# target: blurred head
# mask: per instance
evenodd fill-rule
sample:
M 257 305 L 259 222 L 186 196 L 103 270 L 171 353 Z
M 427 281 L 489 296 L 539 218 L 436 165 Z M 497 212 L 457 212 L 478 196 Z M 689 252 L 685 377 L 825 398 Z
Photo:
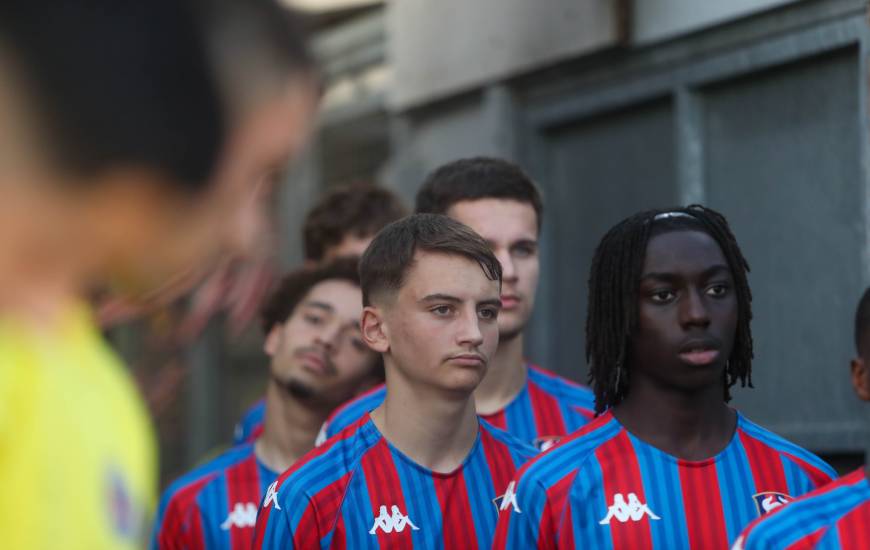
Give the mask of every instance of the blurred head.
M 15 238 L 34 246 L 33 254 L 56 254 L 94 269 L 110 258 L 121 270 L 136 271 L 143 267 L 135 256 L 148 257 L 150 265 L 170 260 L 190 244 L 186 236 L 192 207 L 206 194 L 225 130 L 219 95 L 201 32 L 188 3 L 175 1 L 137 2 L 94 1 L 53 3 L 7 2 L 0 6 L 0 71 L 4 85 L 0 97 L 0 109 L 4 122 L 0 131 L 0 190 L 4 198 L 0 219 L 19 230 Z M 166 248 L 149 248 L 158 233 L 168 241 Z
M 724 216 L 699 204 L 683 208 L 644 211 L 627 218 L 609 230 L 596 249 L 589 279 L 589 304 L 586 327 L 590 381 L 596 394 L 596 411 L 600 412 L 619 403 L 640 380 L 654 380 L 661 386 L 692 392 L 708 386 L 721 385 L 725 402 L 730 400 L 729 388 L 738 382 L 751 385 L 752 338 L 750 329 L 751 295 L 747 278 L 749 268 Z
M 329 192 L 308 212 L 303 227 L 303 235 L 305 259 L 309 264 L 349 256 L 360 257 L 377 232 L 388 224 L 405 216 L 408 212 L 400 199 L 392 192 L 384 188 L 369 184 L 358 183 L 335 188 Z
M 532 314 L 539 277 L 538 239 L 543 210 L 542 199 L 534 183 L 518 166 L 504 160 L 484 157 L 475 157 L 451 162 L 438 168 L 427 177 L 416 198 L 416 211 L 445 214 L 470 227 L 484 238 L 501 264 L 503 272 L 501 301 L 503 306 L 499 316 L 500 340 L 504 342 L 521 334 Z
M 501 267 L 484 240 L 466 226 L 445 216 L 429 214 L 416 214 L 388 225 L 375 238 L 360 261 L 360 275 L 365 308 L 362 319 L 363 337 L 371 348 L 384 354 L 388 385 L 410 385 L 427 387 L 467 396 L 478 385 L 498 344 L 498 320 Z
M 368 348 L 361 337 L 359 323 L 362 307 L 362 300 L 356 262 L 350 258 L 312 269 L 302 269 L 286 275 L 264 307 L 262 314 L 263 329 L 266 335 L 264 350 L 271 358 L 270 374 L 274 381 L 297 398 L 316 401 L 331 409 L 384 378 L 380 355 Z
M 854 389 L 859 398 L 864 401 L 870 401 L 870 288 L 867 288 L 861 298 L 855 313 L 854 334 L 857 356 L 851 360 L 851 377 Z
M 88 279 L 109 279 L 118 289 L 144 291 L 181 272 L 204 268 L 221 252 L 233 248 L 249 222 L 262 172 L 293 155 L 308 129 L 315 96 L 310 63 L 302 38 L 288 19 L 282 27 L 266 15 L 284 12 L 264 0 L 252 0 L 237 23 L 265 29 L 268 18 L 273 31 L 233 57 L 215 47 L 217 22 L 229 20 L 218 1 L 193 7 L 191 2 L 162 0 L 147 2 L 93 0 L 89 2 L 38 4 L 22 2 L 0 6 L 0 64 L 5 88 L 0 95 L 0 113 L 13 123 L 0 129 L 0 148 L 7 153 L 0 158 L 0 185 L 5 199 L 0 216 L 37 253 L 81 265 L 79 276 Z M 246 97 L 226 84 L 243 58 L 272 49 L 282 51 L 288 42 L 298 46 L 283 58 L 282 86 L 274 65 L 251 68 L 251 91 Z M 281 113 L 283 128 L 263 122 Z

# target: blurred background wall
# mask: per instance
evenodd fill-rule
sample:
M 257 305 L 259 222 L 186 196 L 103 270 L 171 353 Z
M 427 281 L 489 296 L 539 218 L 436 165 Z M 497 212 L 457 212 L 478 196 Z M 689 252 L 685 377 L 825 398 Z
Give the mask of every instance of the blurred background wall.
M 530 337 L 530 358 L 568 377 L 584 381 L 585 284 L 593 248 L 608 227 L 637 209 L 700 202 L 722 211 L 729 219 L 752 268 L 750 281 L 754 292 L 755 390 L 737 390 L 734 404 L 754 420 L 838 463 L 862 461 L 870 443 L 870 413 L 855 400 L 848 379 L 848 359 L 853 355 L 852 314 L 863 289 L 870 281 L 870 212 L 868 102 L 870 31 L 867 0 L 732 0 L 724 3 L 687 0 L 446 0 L 433 1 L 299 0 L 291 3 L 309 12 L 315 27 L 315 45 L 327 83 L 318 133 L 304 162 L 295 168 L 279 200 L 283 266 L 292 268 L 301 262 L 300 224 L 305 211 L 329 186 L 368 179 L 396 190 L 410 202 L 425 173 L 446 161 L 480 153 L 517 160 L 540 184 L 546 197 L 541 287 Z M 165 480 L 230 440 L 233 423 L 261 394 L 266 367 L 255 328 L 236 340 L 227 339 L 218 319 L 183 356 L 186 374 L 179 396 L 159 417 Z M 135 356 L 137 338 L 122 338 L 122 349 Z

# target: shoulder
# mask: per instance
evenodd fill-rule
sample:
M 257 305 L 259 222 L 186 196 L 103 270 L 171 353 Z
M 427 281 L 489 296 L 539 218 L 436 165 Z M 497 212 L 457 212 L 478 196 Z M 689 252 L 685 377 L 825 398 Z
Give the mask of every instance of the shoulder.
M 552 486 L 573 471 L 579 471 L 589 467 L 590 462 L 594 461 L 595 453 L 599 446 L 616 436 L 622 429 L 620 424 L 614 419 L 610 413 L 604 413 L 582 428 L 574 432 L 546 451 L 533 458 L 520 469 L 518 476 L 521 481 L 526 480 L 526 484 L 534 482 L 546 488 Z
M 864 471 L 861 469 L 807 494 L 774 511 L 755 520 L 744 531 L 735 547 L 745 549 L 756 548 L 761 549 L 786 547 L 801 542 L 811 536 L 820 537 L 842 517 L 863 503 L 870 502 L 870 491 Z
M 785 460 L 790 462 L 802 470 L 817 484 L 822 484 L 837 478 L 835 470 L 823 460 L 811 452 L 760 426 L 738 413 L 738 427 L 746 438 L 757 443 L 765 446 L 777 453 Z
M 330 436 L 335 434 L 342 430 L 379 405 L 384 399 L 386 392 L 385 384 L 381 384 L 342 404 L 331 413 L 324 424 L 326 428 L 326 434 Z
M 253 452 L 252 444 L 245 444 L 231 449 L 211 460 L 195 468 L 173 481 L 163 493 L 161 503 L 168 503 L 175 499 L 182 494 L 187 494 L 199 492 L 203 486 L 214 479 L 233 466 L 250 458 Z
M 554 373 L 534 364 L 529 364 L 528 371 L 529 381 L 568 405 L 590 410 L 594 410 L 594 394 L 589 387 Z
M 485 447 L 491 441 L 494 445 L 502 447 L 508 451 L 514 458 L 516 463 L 523 464 L 540 452 L 537 449 L 509 433 L 494 426 L 480 418 L 481 433 L 481 437 Z

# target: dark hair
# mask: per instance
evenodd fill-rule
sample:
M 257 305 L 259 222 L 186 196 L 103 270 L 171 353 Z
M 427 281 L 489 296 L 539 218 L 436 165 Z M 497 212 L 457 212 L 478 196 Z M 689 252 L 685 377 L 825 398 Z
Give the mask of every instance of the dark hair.
M 374 238 L 359 263 L 360 278 L 364 305 L 371 305 L 372 296 L 385 292 L 397 292 L 402 286 L 408 271 L 413 264 L 416 251 L 435 252 L 465 257 L 477 262 L 488 279 L 502 281 L 502 270 L 500 264 L 483 238 L 463 224 L 445 216 L 436 214 L 415 214 L 389 224 Z
M 724 375 L 724 400 L 730 401 L 730 388 L 739 380 L 742 386 L 751 385 L 751 368 L 753 345 L 750 324 L 752 316 L 751 305 L 752 297 L 747 278 L 749 267 L 723 215 L 702 205 L 692 205 L 688 207 L 640 212 L 620 222 L 609 230 L 598 245 L 592 263 L 588 285 L 588 307 L 586 327 L 586 357 L 590 367 L 589 380 L 594 389 L 597 413 L 618 404 L 629 391 L 629 374 L 625 370 L 631 336 L 637 328 L 639 286 L 649 238 L 665 232 L 687 230 L 701 231 L 711 236 L 722 250 L 734 280 L 738 307 L 738 319 L 734 343 Z
M 201 29 L 187 0 L 99 0 L 36 2 L 16 0 L 0 3 L 0 48 L 4 57 L 6 76 L 14 76 L 36 122 L 50 162 L 70 173 L 87 178 L 118 165 L 138 166 L 162 173 L 187 190 L 200 189 L 207 185 L 221 145 L 224 127 L 219 99 Z
M 208 45 L 220 84 L 226 109 L 233 117 L 263 96 L 262 88 L 279 91 L 284 90 L 289 77 L 299 73 L 314 72 L 315 63 L 307 44 L 306 21 L 302 15 L 289 7 L 281 5 L 275 0 L 197 0 L 197 6 L 206 24 Z
M 355 259 L 343 258 L 315 268 L 304 268 L 293 271 L 284 276 L 264 304 L 261 311 L 261 326 L 266 335 L 277 325 L 284 323 L 292 314 L 298 304 L 307 293 L 316 285 L 327 280 L 343 280 L 359 286 L 360 282 L 357 263 Z
M 327 264 L 312 268 L 305 268 L 294 271 L 284 276 L 263 307 L 261 313 L 261 325 L 266 336 L 276 326 L 287 321 L 301 301 L 313 287 L 325 281 L 332 280 L 345 281 L 360 286 L 357 260 L 352 258 L 341 258 Z M 383 357 L 377 353 L 377 359 L 373 367 L 373 376 L 382 381 L 384 377 Z
M 870 324 L 870 286 L 864 292 L 861 297 L 856 310 L 854 324 L 854 336 L 856 348 L 859 355 L 868 350 L 862 350 L 862 339 Z
M 358 183 L 335 188 L 326 194 L 307 214 L 303 227 L 303 235 L 305 258 L 310 260 L 319 261 L 323 258 L 328 248 L 340 244 L 347 234 L 362 237 L 374 235 L 388 224 L 405 216 L 408 212 L 401 200 L 392 192 L 384 188 L 369 184 Z
M 519 166 L 505 160 L 487 157 L 474 157 L 454 161 L 443 165 L 428 175 L 416 196 L 416 213 L 428 213 L 445 214 L 450 207 L 459 202 L 489 198 L 514 200 L 531 205 L 535 211 L 539 230 L 542 222 L 543 202 L 538 188 Z

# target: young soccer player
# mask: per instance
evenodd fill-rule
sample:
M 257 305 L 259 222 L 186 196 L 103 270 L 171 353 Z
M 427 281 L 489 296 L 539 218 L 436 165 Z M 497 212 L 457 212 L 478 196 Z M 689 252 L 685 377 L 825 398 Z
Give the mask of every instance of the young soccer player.
M 643 211 L 622 221 L 606 234 L 596 250 L 589 280 L 589 307 L 587 321 L 587 354 L 599 417 L 542 456 L 529 462 L 518 475 L 515 500 L 501 509 L 495 548 L 559 547 L 636 549 L 647 548 L 727 548 L 752 519 L 835 478 L 834 470 L 812 454 L 759 427 L 728 406 L 731 386 L 751 382 L 751 295 L 747 280 L 748 266 L 723 216 L 698 205 L 670 210 Z
M 487 241 L 503 267 L 502 308 L 499 317 L 500 344 L 485 377 L 474 393 L 477 411 L 488 422 L 539 448 L 545 448 L 559 438 L 586 424 L 593 415 L 593 395 L 589 389 L 538 367 L 525 359 L 523 332 L 532 314 L 539 275 L 538 239 L 543 213 L 542 201 L 536 186 L 518 166 L 500 159 L 478 157 L 454 161 L 435 170 L 427 179 L 417 195 L 416 211 L 445 214 L 469 226 Z M 333 435 L 381 403 L 386 389 L 379 388 L 342 406 L 327 421 L 324 438 Z
M 0 176 L 0 485 L 0 539 L 3 547 L 19 550 L 62 548 L 94 550 L 140 548 L 147 534 L 146 526 L 155 498 L 155 456 L 149 424 L 139 398 L 122 367 L 103 341 L 82 298 L 90 287 L 108 280 L 118 288 L 135 291 L 160 285 L 168 275 L 209 262 L 227 243 L 239 206 L 250 194 L 250 187 L 230 185 L 212 178 L 225 131 L 224 92 L 218 87 L 201 28 L 188 1 L 93 0 L 86 2 L 0 2 Z M 302 106 L 292 131 L 304 134 L 316 96 L 313 83 L 299 81 L 295 99 Z
M 858 550 L 870 550 L 870 470 L 870 466 L 865 466 L 797 500 L 782 508 L 753 522 L 743 533 L 734 546 L 734 550 L 762 549 L 767 550 L 841 549 Z M 855 316 L 855 340 L 857 355 L 851 362 L 851 380 L 857 396 L 863 401 L 870 402 L 870 287 L 860 299 Z
M 336 188 L 325 195 L 307 214 L 302 230 L 306 265 L 313 265 L 342 257 L 359 257 L 380 229 L 388 224 L 405 216 L 407 212 L 399 197 L 387 189 L 367 184 L 353 184 Z M 254 404 L 237 424 L 234 433 L 234 444 L 253 441 L 262 432 L 265 404 L 264 399 Z
M 495 499 L 504 494 L 512 472 L 535 452 L 532 448 L 478 420 L 472 393 L 481 381 L 498 344 L 501 268 L 485 241 L 464 225 L 441 215 L 417 214 L 389 225 L 376 236 L 359 263 L 364 303 L 362 333 L 367 345 L 383 354 L 388 392 L 383 404 L 296 463 L 268 490 L 258 516 L 254 548 L 487 548 L 491 543 L 496 521 Z
M 270 378 L 267 390 L 265 429 L 256 442 L 242 445 L 195 469 L 174 482 L 163 496 L 152 545 L 156 549 L 248 549 L 251 543 L 257 508 L 268 486 L 295 461 L 314 447 L 314 440 L 323 421 L 331 410 L 362 387 L 379 381 L 382 370 L 380 357 L 366 346 L 360 335 L 359 322 L 362 306 L 356 259 L 348 259 L 310 270 L 299 270 L 285 277 L 263 310 L 262 323 L 266 338 L 264 350 L 271 358 Z

